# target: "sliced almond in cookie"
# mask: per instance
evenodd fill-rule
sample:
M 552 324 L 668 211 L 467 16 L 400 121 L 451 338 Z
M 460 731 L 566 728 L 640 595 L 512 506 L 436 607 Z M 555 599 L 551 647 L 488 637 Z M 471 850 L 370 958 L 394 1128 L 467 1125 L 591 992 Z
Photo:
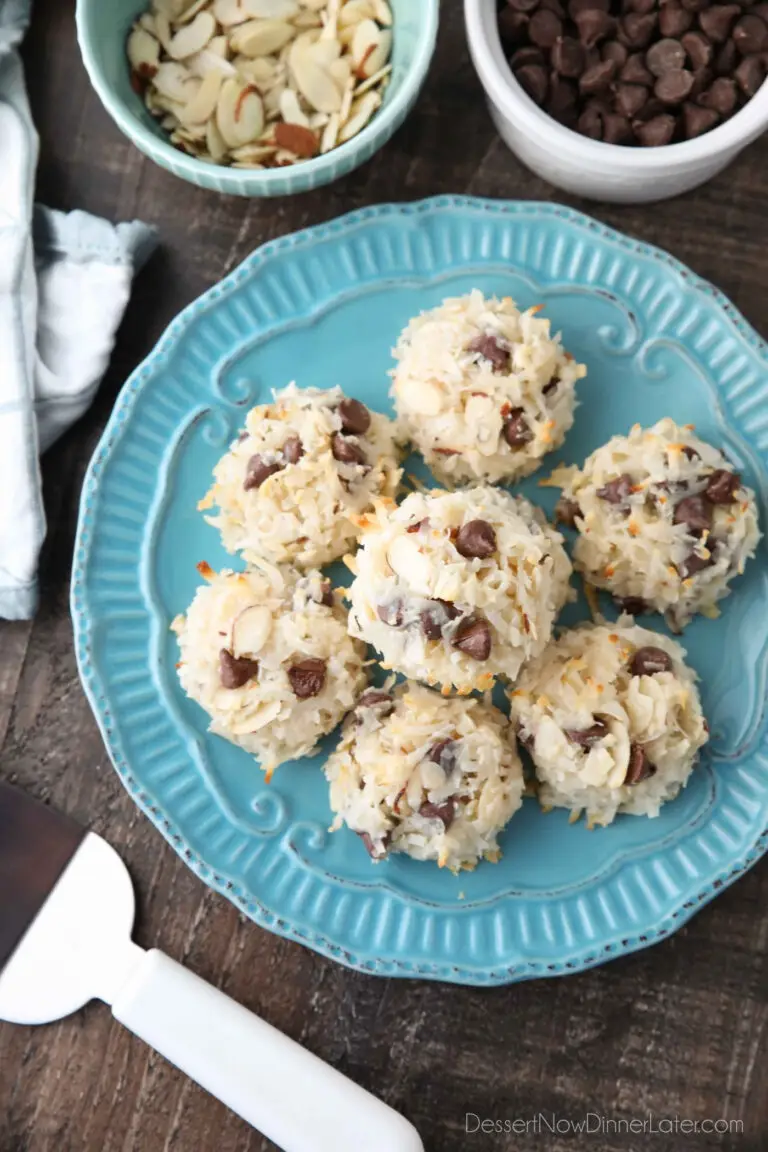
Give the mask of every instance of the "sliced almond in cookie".
M 427 380 L 420 380 L 409 385 L 408 396 L 408 407 L 417 414 L 428 416 L 433 416 L 441 413 L 445 400 L 444 393 L 438 384 Z
M 407 586 L 415 592 L 429 595 L 432 572 L 432 566 L 428 558 L 421 552 L 417 543 L 409 535 L 395 538 L 389 547 L 387 555 L 388 562 L 394 573 L 406 582 Z

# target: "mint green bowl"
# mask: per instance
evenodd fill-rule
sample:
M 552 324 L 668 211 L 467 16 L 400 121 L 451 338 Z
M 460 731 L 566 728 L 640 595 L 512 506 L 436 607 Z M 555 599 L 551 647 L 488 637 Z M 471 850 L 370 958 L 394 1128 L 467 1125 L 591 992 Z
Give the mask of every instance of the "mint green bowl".
M 195 159 L 177 150 L 147 111 L 140 97 L 132 90 L 125 48 L 127 35 L 134 19 L 149 7 L 148 0 L 77 0 L 77 30 L 82 56 L 91 81 L 104 106 L 120 128 L 140 150 L 165 169 L 184 180 L 212 191 L 244 196 L 280 196 L 303 192 L 325 185 L 359 167 L 389 140 L 413 107 L 425 79 L 435 49 L 440 0 L 389 0 L 394 18 L 393 74 L 382 107 L 359 135 L 329 153 L 287 168 L 255 171 L 222 167 Z

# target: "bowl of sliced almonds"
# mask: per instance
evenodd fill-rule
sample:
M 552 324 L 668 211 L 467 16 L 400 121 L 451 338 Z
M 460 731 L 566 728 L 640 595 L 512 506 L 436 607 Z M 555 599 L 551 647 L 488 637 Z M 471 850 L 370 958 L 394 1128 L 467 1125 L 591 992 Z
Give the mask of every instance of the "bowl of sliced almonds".
M 211 190 L 246 196 L 276 196 L 306 191 L 327 184 L 362 164 L 389 140 L 414 105 L 429 68 L 436 41 L 439 0 L 77 0 L 78 36 L 86 69 L 100 99 L 121 130 L 151 159 L 182 179 Z

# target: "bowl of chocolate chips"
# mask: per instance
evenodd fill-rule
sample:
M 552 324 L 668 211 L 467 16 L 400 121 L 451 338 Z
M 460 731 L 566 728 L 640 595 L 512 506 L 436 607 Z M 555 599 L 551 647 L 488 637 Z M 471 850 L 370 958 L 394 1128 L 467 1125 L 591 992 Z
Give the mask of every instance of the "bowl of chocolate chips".
M 645 202 L 668 198 L 700 185 L 727 166 L 745 146 L 768 128 L 768 0 L 741 0 L 731 3 L 708 0 L 464 0 L 471 56 L 487 95 L 491 114 L 503 139 L 527 166 L 558 187 L 590 198 L 616 202 Z

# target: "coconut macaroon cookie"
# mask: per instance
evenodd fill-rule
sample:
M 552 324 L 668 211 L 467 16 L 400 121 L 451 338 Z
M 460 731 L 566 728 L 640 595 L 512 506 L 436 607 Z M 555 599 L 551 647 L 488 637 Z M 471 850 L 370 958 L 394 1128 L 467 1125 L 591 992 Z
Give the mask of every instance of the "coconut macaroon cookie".
M 508 697 L 519 740 L 529 749 L 535 764 L 541 805 L 568 808 L 578 816 L 584 810 L 591 825 L 608 825 L 618 813 L 657 816 L 663 803 L 675 797 L 686 783 L 708 734 L 693 673 L 686 665 L 684 649 L 666 636 L 635 626 L 585 625 L 566 631 L 525 669 Z
M 346 613 L 329 582 L 315 571 L 303 576 L 269 566 L 240 573 L 225 571 L 215 574 L 206 563 L 198 566 L 207 583 L 199 588 L 186 615 L 177 617 L 172 624 L 182 650 L 178 674 L 185 693 L 205 709 L 211 719 L 210 731 L 239 745 L 257 757 L 269 777 L 276 766 L 289 759 L 311 754 L 320 738 L 330 732 L 353 705 L 365 685 L 364 648 L 347 634 Z
M 380 651 L 384 667 L 416 679 L 466 692 L 489 688 L 498 674 L 514 679 L 525 660 L 539 653 L 550 637 L 556 616 L 570 596 L 569 581 L 571 566 L 559 533 L 548 524 L 543 514 L 526 500 L 488 486 L 459 491 L 411 493 L 399 507 L 384 501 L 365 517 L 361 550 L 346 561 L 356 576 L 350 590 L 349 631 Z
M 636 425 L 627 436 L 616 436 L 590 456 L 581 469 L 562 469 L 551 478 L 564 489 L 557 516 L 580 531 L 574 550 L 575 564 L 594 585 L 610 590 L 622 608 L 633 614 L 648 610 L 663 612 L 671 628 L 681 630 L 695 614 L 716 615 L 715 602 L 728 594 L 730 581 L 744 570 L 760 539 L 754 493 L 746 487 L 721 452 L 694 435 L 692 425 L 680 427 L 667 417 L 648 430 Z
M 246 430 L 214 468 L 215 483 L 199 507 L 204 510 L 217 504 L 219 511 L 208 521 L 219 528 L 225 548 L 230 552 L 241 552 L 251 563 L 261 557 L 275 563 L 290 562 L 307 568 L 337 560 L 354 542 L 358 533 L 353 520 L 370 506 L 374 496 L 394 496 L 400 479 L 399 450 L 393 421 L 366 408 L 360 401 L 345 397 L 341 389 L 300 389 L 294 384 L 275 394 L 274 403 L 253 408 L 247 416 Z
M 551 337 L 549 320 L 538 317 L 538 307 L 521 313 L 510 298 L 486 299 L 478 289 L 465 296 L 451 299 L 413 319 L 402 333 L 394 354 L 399 363 L 394 371 L 392 392 L 397 411 L 408 434 L 439 481 L 449 486 L 476 481 L 498 482 L 520 478 L 533 472 L 547 453 L 559 447 L 573 422 L 576 381 L 586 375 L 586 369 L 563 350 L 559 337 Z
M 324 766 L 330 785 L 330 804 L 337 816 L 334 829 L 344 824 L 360 835 L 372 859 L 379 860 L 391 852 L 403 852 L 419 860 L 434 860 L 454 871 L 473 868 L 480 858 L 499 859 L 498 834 L 521 805 L 524 786 L 523 772 L 508 719 L 498 709 L 475 698 L 446 698 L 417 684 L 403 684 L 393 692 L 379 689 L 366 690 L 345 725 L 340 745 Z

